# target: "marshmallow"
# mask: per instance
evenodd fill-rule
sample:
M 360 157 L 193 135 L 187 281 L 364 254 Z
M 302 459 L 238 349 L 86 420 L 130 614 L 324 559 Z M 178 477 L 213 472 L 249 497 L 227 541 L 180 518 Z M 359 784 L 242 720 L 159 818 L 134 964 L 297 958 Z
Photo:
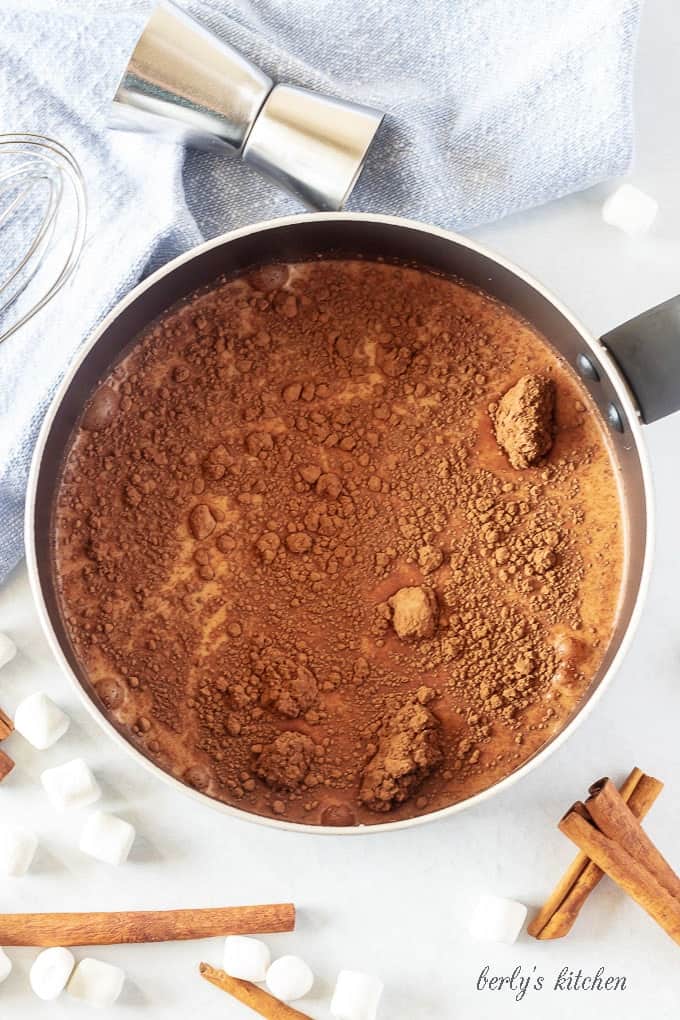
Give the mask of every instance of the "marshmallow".
M 43 771 L 41 775 L 41 781 L 51 803 L 59 811 L 87 806 L 101 797 L 101 790 L 93 774 L 83 759 L 77 758 L 62 765 Z
M 285 955 L 275 960 L 269 968 L 266 975 L 266 983 L 269 990 L 275 997 L 285 1002 L 296 1000 L 308 994 L 312 987 L 314 980 L 314 976 L 308 964 L 298 956 L 290 955 Z
M 339 1020 L 375 1020 L 379 1002 L 384 986 L 382 981 L 376 977 L 359 972 L 346 970 L 339 973 L 330 1007 L 331 1014 Z
M 15 712 L 14 721 L 15 729 L 36 748 L 41 750 L 47 749 L 63 736 L 69 726 L 70 720 L 52 700 L 44 692 L 36 692 L 21 701 Z
M 68 949 L 59 947 L 51 947 L 41 952 L 36 958 L 31 968 L 29 978 L 31 987 L 36 996 L 45 1001 L 55 1000 L 61 993 L 66 986 L 75 965 L 75 959 L 73 955 Z
M 232 935 L 225 939 L 223 964 L 225 972 L 231 976 L 253 982 L 264 982 L 270 963 L 270 951 L 267 945 L 260 940 L 246 936 Z
M 10 637 L 4 633 L 0 633 L 0 668 L 1 668 L 10 662 L 15 656 L 17 652 L 16 646 Z
M 90 814 L 80 836 L 79 847 L 81 851 L 101 861 L 114 865 L 120 865 L 126 861 L 134 841 L 136 833 L 134 826 L 120 818 L 102 811 L 95 811 Z
M 521 931 L 527 916 L 527 908 L 522 904 L 516 901 L 491 895 L 483 895 L 478 902 L 470 923 L 469 930 L 472 937 L 477 941 L 502 943 L 510 945 L 515 943 Z
M 119 996 L 125 979 L 125 972 L 120 968 L 92 958 L 84 958 L 77 965 L 67 985 L 67 991 L 73 996 L 83 1000 L 95 1007 L 103 1008 L 113 1005 Z
M 0 823 L 0 874 L 7 876 L 18 877 L 24 875 L 30 867 L 38 845 L 37 838 L 33 833 L 18 826 L 10 824 Z
M 658 212 L 658 204 L 656 200 L 630 184 L 623 184 L 606 199 L 602 208 L 602 217 L 605 222 L 620 229 L 631 236 L 640 235 L 649 230 Z
M 12 963 L 11 961 L 2 948 L 0 948 L 0 984 L 10 975 L 12 968 Z

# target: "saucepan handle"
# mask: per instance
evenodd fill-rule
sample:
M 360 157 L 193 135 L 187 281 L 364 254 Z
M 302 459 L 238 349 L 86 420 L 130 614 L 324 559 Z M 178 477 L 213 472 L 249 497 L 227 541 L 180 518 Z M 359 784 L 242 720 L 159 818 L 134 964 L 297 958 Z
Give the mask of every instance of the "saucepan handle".
M 647 424 L 680 410 L 680 295 L 629 320 L 603 336 L 601 340 L 619 366 L 637 402 L 642 420 Z

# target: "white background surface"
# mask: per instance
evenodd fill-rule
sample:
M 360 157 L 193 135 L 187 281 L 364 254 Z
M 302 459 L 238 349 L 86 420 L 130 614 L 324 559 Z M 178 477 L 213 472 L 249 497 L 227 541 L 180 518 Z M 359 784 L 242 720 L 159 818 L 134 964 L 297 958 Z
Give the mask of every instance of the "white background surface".
M 22 567 L 0 592 L 0 628 L 14 636 L 21 653 L 0 675 L 0 703 L 11 712 L 23 695 L 42 687 L 73 715 L 70 733 L 46 753 L 35 752 L 15 734 L 7 745 L 18 766 L 0 790 L 0 815 L 33 826 L 42 841 L 34 866 L 25 879 L 2 879 L 2 907 L 8 911 L 113 909 L 219 905 L 293 899 L 299 906 L 298 932 L 269 939 L 273 951 L 305 955 L 319 977 L 314 993 L 297 1006 L 319 1020 L 329 1017 L 328 1002 L 337 970 L 348 967 L 378 973 L 387 984 L 380 1015 L 383 1020 L 503 1020 L 516 1015 L 532 1020 L 637 1019 L 641 1013 L 658 1020 L 680 1017 L 680 950 L 637 908 L 606 882 L 597 890 L 568 940 L 540 944 L 524 935 L 515 947 L 473 945 L 466 936 L 467 917 L 479 892 L 492 891 L 538 906 L 572 856 L 572 846 L 556 831 L 555 822 L 595 777 L 608 773 L 619 780 L 636 763 L 668 785 L 649 818 L 648 829 L 674 865 L 680 867 L 680 632 L 678 614 L 680 415 L 646 429 L 658 501 L 656 564 L 643 619 L 626 662 L 600 704 L 575 735 L 547 763 L 504 794 L 447 821 L 404 832 L 347 839 L 282 833 L 228 819 L 180 796 L 127 759 L 90 720 L 54 664 L 40 632 Z M 676 0 L 648 0 L 640 40 L 637 92 L 637 158 L 631 181 L 657 197 L 663 209 L 651 236 L 633 242 L 600 222 L 599 206 L 611 187 L 601 187 L 475 232 L 476 237 L 522 265 L 548 285 L 598 334 L 680 291 L 680 15 Z M 221 964 L 221 940 L 76 951 L 122 965 L 129 977 L 119 1005 L 98 1015 L 107 1018 L 244 1018 L 254 1015 L 197 978 L 198 960 Z M 82 857 L 75 845 L 84 814 L 57 816 L 37 784 L 40 771 L 82 754 L 95 769 L 105 793 L 102 805 L 135 823 L 139 835 L 128 864 L 117 870 Z M 34 950 L 9 950 L 15 970 L 0 990 L 0 1018 L 84 1017 L 92 1011 L 65 995 L 55 1004 L 40 1003 L 28 990 L 27 977 Z M 545 975 L 547 988 L 515 1003 L 513 993 L 476 991 L 477 976 L 486 963 L 498 975 L 515 969 Z M 551 991 L 551 985 L 562 966 L 593 974 L 601 964 L 609 974 L 626 976 L 627 990 L 615 993 Z

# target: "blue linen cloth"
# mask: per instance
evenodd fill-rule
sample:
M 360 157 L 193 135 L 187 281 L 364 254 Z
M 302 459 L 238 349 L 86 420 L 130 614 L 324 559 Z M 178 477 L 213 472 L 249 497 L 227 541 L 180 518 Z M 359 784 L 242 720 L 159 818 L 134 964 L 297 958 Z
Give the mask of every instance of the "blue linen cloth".
M 187 0 L 180 4 L 257 63 L 276 80 L 305 85 L 384 109 L 388 114 L 348 208 L 400 214 L 459 229 L 493 220 L 627 171 L 632 155 L 632 84 L 635 41 L 642 0 L 394 0 Z M 57 137 L 74 152 L 85 174 L 90 200 L 88 236 L 80 268 L 66 289 L 28 325 L 0 346 L 0 583 L 21 557 L 24 495 L 32 448 L 49 400 L 70 359 L 106 312 L 145 274 L 202 239 L 248 223 L 298 211 L 298 204 L 238 162 L 166 144 L 154 139 L 107 131 L 108 105 L 127 58 L 151 8 L 148 0 L 4 0 L 0 10 L 0 122 L 2 131 L 36 131 Z

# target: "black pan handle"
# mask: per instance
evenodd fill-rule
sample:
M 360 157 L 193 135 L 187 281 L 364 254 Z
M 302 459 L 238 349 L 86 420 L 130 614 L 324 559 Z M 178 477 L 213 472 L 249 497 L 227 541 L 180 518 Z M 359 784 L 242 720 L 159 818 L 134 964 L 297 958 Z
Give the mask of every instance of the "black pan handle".
M 677 296 L 622 324 L 602 337 L 601 341 L 614 358 L 626 380 L 637 402 L 642 420 L 647 424 L 680 410 L 680 296 Z

